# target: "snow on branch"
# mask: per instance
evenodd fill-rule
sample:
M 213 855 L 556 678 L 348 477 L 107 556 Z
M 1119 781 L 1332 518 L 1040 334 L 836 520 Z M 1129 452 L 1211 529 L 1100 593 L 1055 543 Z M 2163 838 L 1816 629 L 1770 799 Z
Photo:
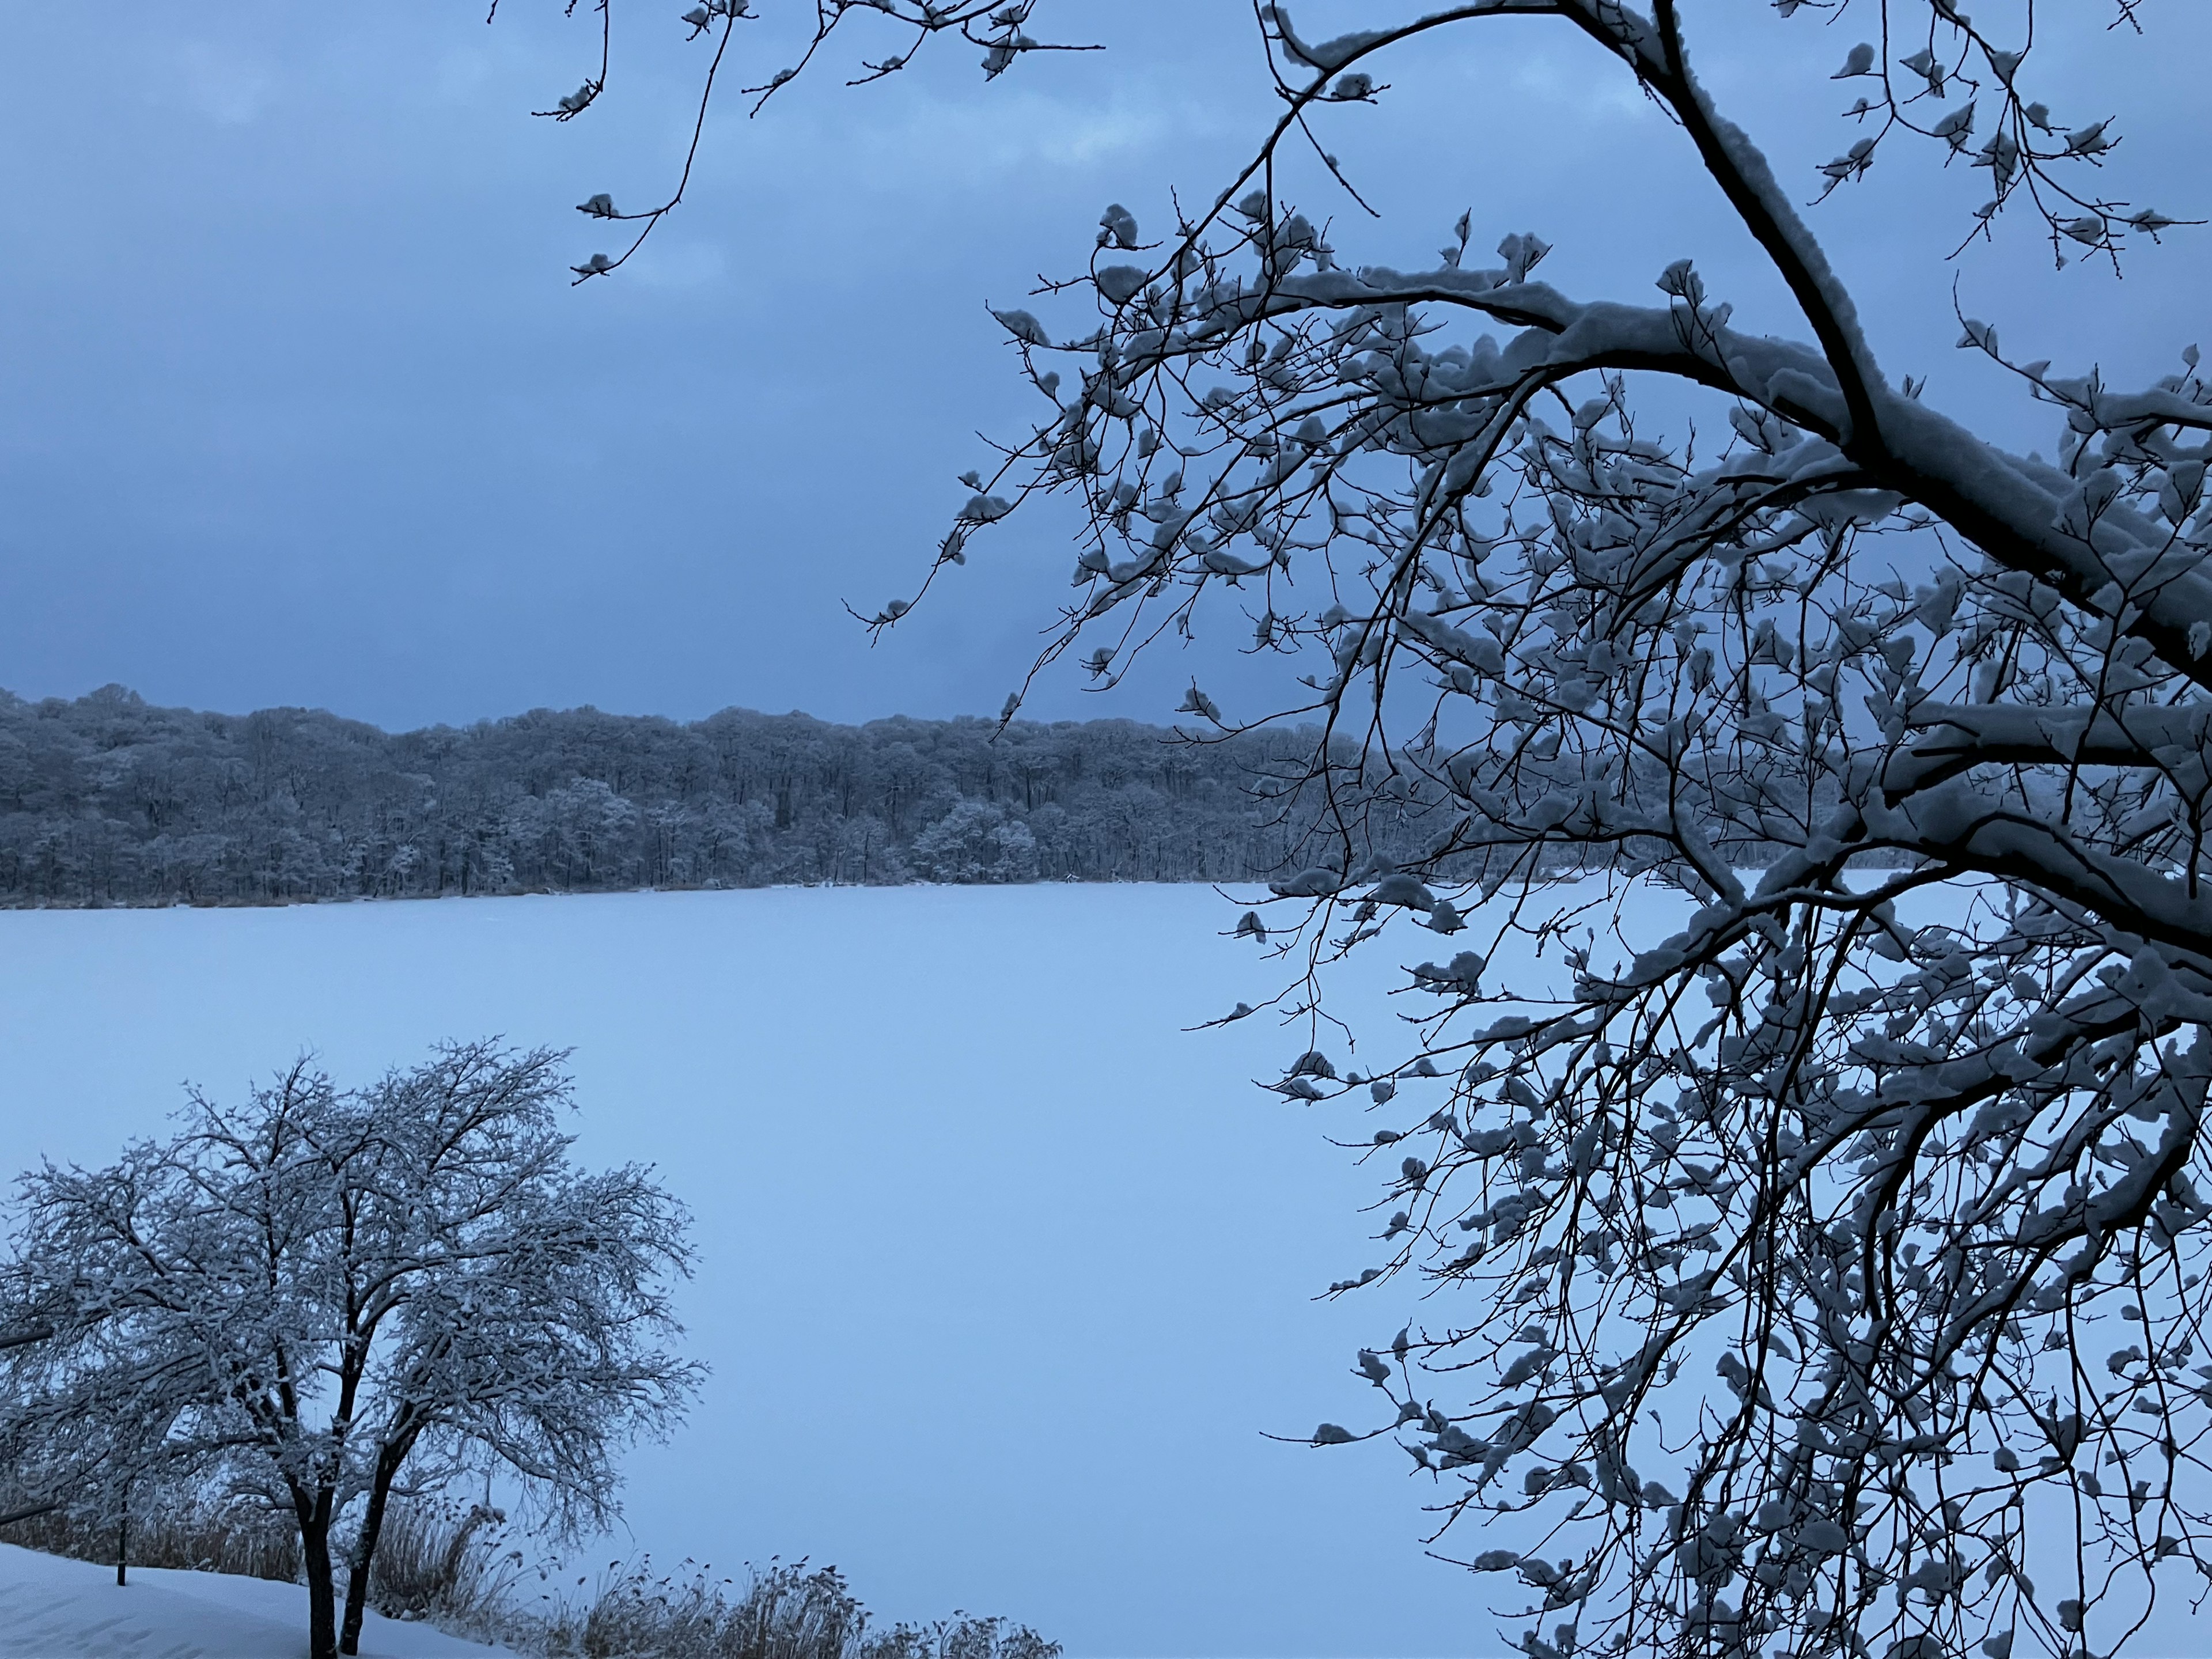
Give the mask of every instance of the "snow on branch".
M 968 554 L 1038 495 L 1079 499 L 1088 517 L 1060 631 L 1039 665 L 1109 627 L 1111 655 L 1233 609 L 1301 689 L 1278 707 L 1322 727 L 1302 785 L 1318 803 L 1304 868 L 1238 930 L 1304 975 L 1279 1005 L 1313 1027 L 1279 1093 L 1380 1114 L 1386 1258 L 1331 1289 L 1366 1294 L 1403 1276 L 1465 1299 L 1358 1368 L 1386 1398 L 1368 1425 L 1323 1425 L 1316 1445 L 1392 1435 L 1431 1476 L 1447 1528 L 1510 1515 L 1515 1550 L 1480 1549 L 1470 1565 L 1519 1577 L 1523 1649 L 1549 1654 L 1603 1641 L 1646 1653 L 1948 1651 L 2021 1626 L 2119 1631 L 2170 1563 L 2212 1572 L 2200 1384 L 2185 1377 L 2206 1309 L 2203 1096 L 2212 1069 L 2212 901 L 2203 883 L 2212 526 L 2203 484 L 2212 398 L 2195 363 L 2141 391 L 2019 369 L 2065 427 L 2056 463 L 2008 453 L 1880 374 L 1841 285 L 1757 150 L 1698 86 L 1675 14 L 1562 3 L 1545 9 L 1597 36 L 1665 102 L 1796 297 L 1805 329 L 1740 328 L 1686 260 L 1656 274 L 1657 302 L 1571 297 L 1534 275 L 1547 245 L 1516 232 L 1479 269 L 1463 216 L 1431 270 L 1348 265 L 1327 228 L 1264 187 L 1273 146 L 1210 210 L 1178 216 L 1145 262 L 1126 208 L 1090 268 L 1003 319 L 1055 413 L 972 488 L 1007 509 L 962 524 Z M 1323 1053 L 1328 965 L 1389 938 L 1406 962 L 1406 1048 L 1358 1072 Z M 1316 45 L 1268 13 L 1294 104 L 1421 32 L 1506 9 L 1477 7 Z M 1639 418 L 1638 386 L 1659 380 L 1708 401 L 1695 441 Z M 1490 976 L 1514 935 L 1565 963 L 1548 995 Z M 2029 1535 L 2050 1491 L 2095 1519 L 2070 1550 Z M 2087 1326 L 2125 1313 L 2131 1345 L 2091 1368 Z M 1899 100 L 1899 119 L 1948 144 L 1971 128 Z M 1470 949 L 1426 951 L 1406 930 L 1470 936 Z M 1688 916 L 1672 933 L 1644 921 L 1662 894 Z M 1676 1383 L 1692 1358 L 1718 1383 Z
M 2212 1575 L 2206 1146 L 2212 1015 L 2206 718 L 2212 684 L 2212 398 L 2192 346 L 2156 385 L 2124 389 L 2001 356 L 1994 327 L 1961 316 L 1962 345 L 2003 364 L 2060 428 L 2055 461 L 2008 453 L 1882 372 L 1802 200 L 1872 184 L 1887 148 L 1916 140 L 1993 186 L 1966 238 L 2024 210 L 2061 262 L 2156 241 L 2177 221 L 2110 193 L 2121 113 L 2054 114 L 2020 9 L 1977 23 L 1950 0 L 1776 0 L 1775 14 L 1870 20 L 1809 86 L 1853 98 L 1848 147 L 1793 186 L 1696 76 L 1698 39 L 1677 0 L 1476 0 L 1316 40 L 1272 4 L 1257 14 L 1281 108 L 1228 186 L 1148 242 L 1127 206 L 1109 206 L 1087 265 L 998 316 L 1048 415 L 975 471 L 924 589 L 1050 495 L 1085 511 L 1066 600 L 1036 671 L 1076 649 L 1101 680 L 1149 642 L 1228 621 L 1285 682 L 1273 715 L 1319 732 L 1288 793 L 1305 803 L 1299 856 L 1235 930 L 1297 978 L 1273 1006 L 1305 1028 L 1276 1095 L 1376 1120 L 1353 1143 L 1382 1167 L 1380 1255 L 1327 1293 L 1386 1297 L 1402 1280 L 1435 1296 L 1393 1340 L 1358 1352 L 1374 1413 L 1313 1432 L 1316 1447 L 1394 1438 L 1429 1480 L 1444 1540 L 1510 1516 L 1466 1565 L 1518 1581 L 1503 1613 L 1535 1659 L 1600 1649 L 1656 1656 L 2004 1654 L 2020 1630 L 2056 1651 L 2112 1652 L 2148 1600 Z M 1461 215 L 1428 270 L 1355 264 L 1330 222 L 1278 195 L 1289 145 L 1310 144 L 1329 181 L 1352 190 L 1316 125 L 1389 92 L 1385 65 L 1503 15 L 1552 19 L 1661 106 L 1790 297 L 1791 313 L 1741 328 L 1687 259 L 1583 299 L 1536 277 L 1548 243 L 1517 230 L 1478 269 L 1476 215 Z M 1324 990 L 1336 961 L 1393 950 L 1401 1013 L 1352 1066 Z M 1193 682 L 1191 742 L 1227 742 L 1238 726 Z M 1652 384 L 1700 412 L 1674 431 L 1643 413 Z M 1558 965 L 1553 983 L 1500 982 L 1504 951 Z

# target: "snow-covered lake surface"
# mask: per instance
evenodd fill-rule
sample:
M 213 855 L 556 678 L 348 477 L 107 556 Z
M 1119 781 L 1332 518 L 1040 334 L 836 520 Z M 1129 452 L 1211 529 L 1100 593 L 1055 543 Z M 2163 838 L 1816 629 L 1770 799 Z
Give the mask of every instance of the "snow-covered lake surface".
M 1322 1139 L 1333 1120 L 1252 1087 L 1303 1044 L 1260 1018 L 1210 1033 L 1179 1030 L 1277 989 L 1276 971 L 1218 934 L 1237 914 L 1204 888 L 826 889 L 398 902 L 274 909 L 0 914 L 0 1168 L 111 1158 L 127 1137 L 157 1131 L 188 1081 L 232 1096 L 308 1048 L 344 1083 L 417 1059 L 434 1039 L 487 1035 L 574 1048 L 585 1159 L 650 1161 L 696 1212 L 700 1272 L 682 1298 L 691 1346 L 715 1371 L 688 1431 L 631 1459 L 626 1536 L 588 1565 L 646 1550 L 662 1565 L 804 1557 L 836 1564 L 884 1618 L 995 1612 L 1031 1623 L 1079 1656 L 1449 1656 L 1501 1650 L 1485 1581 L 1424 1556 L 1424 1486 L 1389 1444 L 1316 1450 L 1262 1437 L 1371 1417 L 1373 1393 L 1349 1373 L 1354 1347 L 1386 1340 L 1412 1308 L 1397 1292 L 1318 1304 L 1312 1295 L 1370 1260 L 1376 1184 Z
M 144 1659 L 297 1659 L 307 1651 L 305 1588 L 230 1575 L 133 1568 L 125 1586 L 117 1586 L 112 1568 L 61 1559 L 0 1543 L 0 1659 L 110 1659 L 113 1656 L 144 1656 Z M 373 1613 L 366 1615 L 359 1650 L 362 1659 L 499 1659 L 509 1650 L 465 1640 L 418 1624 L 387 1620 Z

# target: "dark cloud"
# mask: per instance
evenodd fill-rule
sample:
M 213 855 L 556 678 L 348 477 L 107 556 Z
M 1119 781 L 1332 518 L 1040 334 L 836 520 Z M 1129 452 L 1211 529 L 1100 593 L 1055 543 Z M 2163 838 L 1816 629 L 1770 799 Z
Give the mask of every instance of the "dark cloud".
M 732 100 L 712 119 L 693 202 L 619 279 L 570 289 L 566 267 L 608 240 L 569 207 L 598 189 L 639 204 L 672 176 L 696 64 L 672 17 L 619 10 L 616 83 L 586 120 L 532 120 L 596 61 L 589 27 L 543 6 L 485 23 L 465 6 L 1 8 L 15 88 L 0 118 L 20 194 L 0 294 L 1 684 L 39 696 L 124 680 L 159 701 L 229 708 L 293 702 L 400 725 L 581 702 L 692 716 L 732 702 L 842 718 L 996 710 L 1065 586 L 1068 520 L 1045 514 L 984 545 L 955 587 L 872 652 L 839 601 L 873 607 L 915 581 L 988 432 L 1020 434 L 1033 406 L 984 310 L 1081 261 L 1108 199 L 1158 223 L 1170 186 L 1209 199 L 1271 108 L 1244 9 L 1125 0 L 1056 14 L 1111 50 L 1038 61 L 987 88 L 964 46 L 884 86 L 848 93 L 827 74 L 750 120 Z M 1422 263 L 1463 206 L 1487 240 L 1534 228 L 1559 246 L 1547 271 L 1570 290 L 1640 300 L 1662 264 L 1691 252 L 1753 325 L 1791 331 L 1789 311 L 1655 112 L 1562 35 L 1517 21 L 1407 59 L 1382 107 L 1340 111 L 1329 137 L 1383 215 L 1377 222 L 1309 177 L 1291 180 L 1349 258 Z M 2050 441 L 2031 410 L 1951 347 L 1950 287 L 2029 356 L 2155 374 L 2202 319 L 2207 244 L 2184 230 L 2128 271 L 2051 270 L 2025 226 L 1947 264 L 1984 180 L 1904 152 L 1814 216 L 1860 293 L 1886 364 L 2022 445 Z M 2044 42 L 2062 115 L 2119 117 L 2114 181 L 2173 214 L 2206 208 L 2191 179 L 2208 119 L 2187 76 L 2212 41 L 2202 9 L 2147 7 L 2144 42 L 2080 16 Z M 1796 179 L 1843 146 L 1823 81 L 1780 71 L 1842 54 L 1844 33 L 1738 0 L 1700 15 L 1706 79 Z M 1110 708 L 1056 681 L 1032 710 L 1165 715 L 1191 666 L 1184 656 L 1136 677 Z M 747 70 L 784 51 L 769 21 Z

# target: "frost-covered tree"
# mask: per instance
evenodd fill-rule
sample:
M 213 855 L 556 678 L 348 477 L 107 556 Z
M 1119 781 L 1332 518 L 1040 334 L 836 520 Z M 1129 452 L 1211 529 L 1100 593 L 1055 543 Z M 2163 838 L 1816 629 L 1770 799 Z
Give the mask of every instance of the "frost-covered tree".
M 1280 111 L 1244 172 L 1154 237 L 1109 206 L 1087 273 L 1000 317 L 1050 415 L 967 484 L 932 580 L 1035 496 L 1072 496 L 1087 510 L 1071 603 L 1049 647 L 1109 680 L 1145 641 L 1227 616 L 1301 688 L 1263 716 L 1320 723 L 1305 787 L 1322 804 L 1307 866 L 1242 927 L 1302 972 L 1279 1006 L 1313 1026 L 1282 1091 L 1371 1106 L 1389 1176 L 1388 1256 L 1338 1289 L 1407 1279 L 1432 1291 L 1425 1320 L 1358 1358 L 1378 1392 L 1374 1419 L 1316 1443 L 1393 1436 L 1435 1480 L 1438 1510 L 1534 1656 L 1592 1647 L 1669 1655 L 2113 1653 L 2153 1603 L 2212 1575 L 2208 1427 L 2204 1092 L 2212 1062 L 2212 899 L 2203 836 L 2212 775 L 2212 512 L 2204 487 L 2212 396 L 2191 347 L 2169 377 L 2136 389 L 2002 354 L 1992 326 L 1962 316 L 1960 345 L 2001 365 L 2057 431 L 2053 459 L 2009 453 L 1887 374 L 1798 200 L 1858 185 L 1886 150 L 1919 140 L 1988 187 L 1960 234 L 2116 263 L 2175 222 L 2111 196 L 2112 112 L 2067 109 L 2027 0 L 1776 0 L 1769 19 L 1686 0 L 1462 0 L 1425 14 L 1370 4 L 1372 27 L 1314 40 L 1278 6 L 1256 11 Z M 1688 258 L 1587 298 L 1542 281 L 1543 240 L 1462 217 L 1429 269 L 1353 264 L 1327 222 L 1278 193 L 1295 147 L 1335 175 L 1324 124 L 1385 95 L 1393 60 L 1504 17 L 1548 20 L 1657 106 L 1787 293 L 1792 310 L 1740 330 Z M 1695 73 L 1701 38 L 1829 21 L 1849 147 L 1805 179 L 1784 181 Z M 861 76 L 894 74 L 930 41 L 965 33 L 994 76 L 1030 50 L 1033 6 L 821 0 L 810 63 L 849 27 L 902 33 Z M 1398 952 L 1409 1018 L 1360 1074 L 1326 1055 L 1318 972 L 1348 952 Z M 1563 962 L 1555 995 L 1489 975 L 1512 935 Z M 722 64 L 749 6 L 707 0 L 685 20 Z M 1192 686 L 1183 712 L 1225 734 L 1260 723 Z M 1375 826 L 1411 816 L 1425 833 L 1387 860 Z M 2152 7 L 2112 0 L 2115 26 L 2148 24 Z
M 1015 844 L 1025 829 L 1036 854 L 939 861 L 932 880 L 1248 880 L 1275 869 L 1300 834 L 1284 802 L 1255 781 L 1297 775 L 1305 743 L 1296 732 L 1261 732 L 1195 750 L 1167 729 L 1121 720 L 1058 722 L 883 720 L 860 727 L 731 708 L 691 724 L 581 709 L 393 734 L 314 710 L 270 709 L 241 718 L 151 706 L 118 686 L 73 700 L 21 701 L 0 691 L 0 904 L 224 902 L 830 881 L 882 884 L 911 878 L 917 838 L 959 841 L 979 810 Z
M 1030 830 L 1019 820 L 1009 821 L 993 803 L 963 798 L 936 823 L 915 838 L 911 853 L 914 866 L 929 879 L 961 883 L 1019 882 L 1034 879 L 1037 872 L 1036 845 Z
M 23 1177 L 13 1252 L 0 1274 L 0 1324 L 49 1334 L 0 1355 L 0 1442 L 20 1451 L 17 1479 L 48 1499 L 104 1520 L 165 1487 L 209 1490 L 292 1517 L 302 1543 L 315 1659 L 356 1651 L 374 1555 L 390 1499 L 443 1487 L 467 1471 L 497 1471 L 561 1529 L 613 1515 L 621 1446 L 679 1421 L 701 1370 L 661 1346 L 675 1333 L 665 1281 L 689 1268 L 683 1209 L 635 1165 L 591 1173 L 573 1166 L 557 1119 L 571 1094 L 557 1054 L 474 1043 L 444 1046 L 425 1064 L 348 1092 L 303 1062 L 234 1107 L 195 1093 L 175 1137 L 136 1143 L 107 1169 L 46 1166 Z M 349 1575 L 341 1624 L 335 1593 L 335 1559 Z

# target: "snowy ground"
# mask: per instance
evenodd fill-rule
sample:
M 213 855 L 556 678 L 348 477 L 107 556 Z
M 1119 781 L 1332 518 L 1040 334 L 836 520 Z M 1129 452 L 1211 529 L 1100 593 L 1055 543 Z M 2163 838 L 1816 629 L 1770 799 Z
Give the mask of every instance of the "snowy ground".
M 1374 1124 L 1348 1108 L 1309 1109 L 1256 1090 L 1304 1042 L 1258 1018 L 1211 1034 L 1179 1030 L 1278 988 L 1251 948 L 1216 936 L 1237 915 L 1202 888 L 1043 886 L 517 898 L 265 909 L 0 913 L 0 1176 L 46 1157 L 101 1162 L 176 1107 L 186 1080 L 228 1094 L 311 1046 L 343 1081 L 415 1060 L 434 1038 L 486 1035 L 574 1047 L 586 1158 L 650 1160 L 695 1210 L 702 1271 L 684 1297 L 692 1348 L 715 1366 L 706 1400 L 678 1440 L 632 1457 L 626 1534 L 583 1558 L 586 1577 L 635 1551 L 733 1567 L 778 1553 L 836 1563 L 883 1617 L 925 1620 L 962 1608 L 1026 1620 L 1079 1655 L 1471 1655 L 1502 1650 L 1487 1603 L 1495 1587 L 1424 1556 L 1425 1486 L 1389 1445 L 1316 1450 L 1262 1438 L 1371 1416 L 1373 1392 L 1350 1373 L 1352 1353 L 1421 1311 L 1395 1289 L 1330 1305 L 1310 1298 L 1374 1258 L 1377 1184 L 1322 1137 L 1364 1138 Z
M 74 1659 L 129 1655 L 135 1659 L 300 1659 L 307 1650 L 306 1589 L 302 1587 L 231 1575 L 133 1568 L 125 1588 L 116 1586 L 113 1569 L 0 1544 L 0 1659 Z M 366 1616 L 359 1652 L 366 1659 L 493 1659 L 508 1650 L 463 1640 L 422 1625 L 391 1620 L 372 1613 Z

